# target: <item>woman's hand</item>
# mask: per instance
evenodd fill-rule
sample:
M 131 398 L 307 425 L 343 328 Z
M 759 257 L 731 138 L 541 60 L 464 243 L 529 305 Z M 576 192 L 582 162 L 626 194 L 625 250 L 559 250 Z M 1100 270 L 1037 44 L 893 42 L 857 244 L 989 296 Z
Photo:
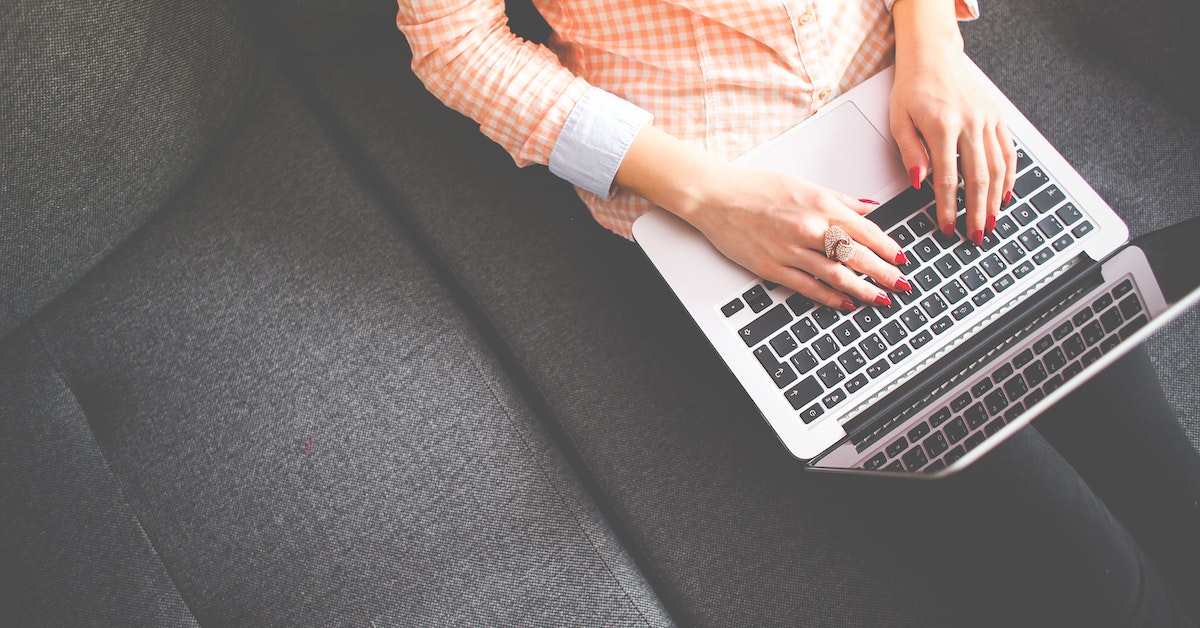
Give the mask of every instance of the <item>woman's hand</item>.
M 897 0 L 893 8 L 897 42 L 896 77 L 891 100 L 891 128 L 915 188 L 929 176 L 935 193 L 939 226 L 948 236 L 954 228 L 957 213 L 956 192 L 960 170 L 965 185 L 966 213 L 966 235 L 977 244 L 993 229 L 1000 208 L 1010 202 L 1015 179 L 1016 151 L 1000 110 L 982 88 L 965 55 L 954 12 L 946 3 L 922 0 Z
M 890 291 L 911 289 L 895 265 L 905 262 L 900 246 L 863 216 L 876 206 L 873 202 L 858 200 L 792 176 L 738 167 L 684 143 L 649 125 L 638 134 L 617 173 L 617 182 L 672 212 L 696 227 L 727 257 L 762 278 L 783 285 L 822 304 L 845 310 L 855 309 L 855 302 L 882 305 L 891 304 Z M 841 226 L 856 243 L 853 256 L 844 264 L 825 257 L 824 234 L 831 225 Z M 858 276 L 863 273 L 875 283 Z

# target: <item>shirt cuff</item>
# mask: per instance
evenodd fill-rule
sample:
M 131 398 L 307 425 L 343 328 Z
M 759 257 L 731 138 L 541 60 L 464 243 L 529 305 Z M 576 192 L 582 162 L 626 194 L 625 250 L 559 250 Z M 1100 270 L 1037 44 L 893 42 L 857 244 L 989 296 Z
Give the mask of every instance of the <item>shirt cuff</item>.
M 552 173 L 585 190 L 604 198 L 610 198 L 616 173 L 636 135 L 644 125 L 652 121 L 653 114 L 600 88 L 590 87 L 571 110 L 552 148 L 548 165 Z
M 956 16 L 958 20 L 970 20 L 977 19 L 980 15 L 978 0 L 955 0 Z M 885 6 L 890 12 L 896 0 L 885 0 Z

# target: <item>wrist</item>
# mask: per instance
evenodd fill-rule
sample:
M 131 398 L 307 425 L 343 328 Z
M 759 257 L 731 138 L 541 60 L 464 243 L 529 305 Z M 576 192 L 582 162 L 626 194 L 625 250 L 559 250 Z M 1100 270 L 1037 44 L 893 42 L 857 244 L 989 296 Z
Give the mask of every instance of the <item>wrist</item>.
M 918 65 L 939 60 L 949 54 L 961 54 L 964 50 L 964 42 L 959 28 L 954 0 L 896 0 L 892 7 L 893 20 L 896 39 L 896 60 L 898 69 L 908 65 Z
M 693 224 L 708 206 L 719 196 L 726 175 L 727 162 L 699 148 L 683 142 L 651 125 L 646 125 L 636 136 L 618 170 L 615 180 L 620 187 L 633 192 Z

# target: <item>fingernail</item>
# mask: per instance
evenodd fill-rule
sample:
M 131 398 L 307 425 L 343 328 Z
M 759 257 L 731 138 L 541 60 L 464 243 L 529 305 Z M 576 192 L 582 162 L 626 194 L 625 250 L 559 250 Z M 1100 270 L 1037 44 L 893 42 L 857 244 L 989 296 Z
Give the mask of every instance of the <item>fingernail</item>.
M 953 235 L 954 231 L 954 224 L 950 223 L 952 224 L 947 224 L 942 226 L 942 231 L 945 236 L 949 237 Z
M 912 183 L 912 187 L 915 189 L 920 189 L 921 185 L 920 168 L 916 166 L 910 168 L 909 172 Z
M 873 205 L 879 205 L 880 203 L 871 199 L 861 198 L 862 199 L 857 199 L 861 202 Z
M 974 231 L 971 240 L 977 246 L 981 246 L 983 238 L 983 230 L 979 229 Z
M 848 311 L 852 311 L 856 310 L 855 304 L 851 301 L 847 299 L 843 301 L 841 305 L 841 309 Z
M 892 302 L 890 298 L 886 293 L 881 292 L 875 297 L 874 301 L 875 305 L 884 306 L 890 306 Z
M 1002 206 L 1008 206 L 1011 202 L 1013 194 L 1012 190 L 1006 190 L 1003 195 L 1002 200 Z
M 996 217 L 993 215 L 989 215 L 986 222 L 986 231 L 989 235 L 994 229 L 996 224 Z
M 900 251 L 897 255 L 895 259 L 895 265 L 904 265 L 908 263 L 908 260 L 904 252 Z
M 910 284 L 906 278 L 900 276 L 895 283 L 895 290 L 899 292 L 910 292 L 912 288 Z

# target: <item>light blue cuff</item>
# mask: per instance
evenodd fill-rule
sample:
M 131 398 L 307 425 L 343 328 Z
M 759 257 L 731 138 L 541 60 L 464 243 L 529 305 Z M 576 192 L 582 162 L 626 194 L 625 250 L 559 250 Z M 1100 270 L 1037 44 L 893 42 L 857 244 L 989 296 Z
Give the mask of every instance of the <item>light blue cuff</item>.
M 549 156 L 549 169 L 553 174 L 600 197 L 607 198 L 611 195 L 616 172 L 635 137 L 642 127 L 653 119 L 653 114 L 597 87 L 590 87 L 572 109 L 562 128 Z

